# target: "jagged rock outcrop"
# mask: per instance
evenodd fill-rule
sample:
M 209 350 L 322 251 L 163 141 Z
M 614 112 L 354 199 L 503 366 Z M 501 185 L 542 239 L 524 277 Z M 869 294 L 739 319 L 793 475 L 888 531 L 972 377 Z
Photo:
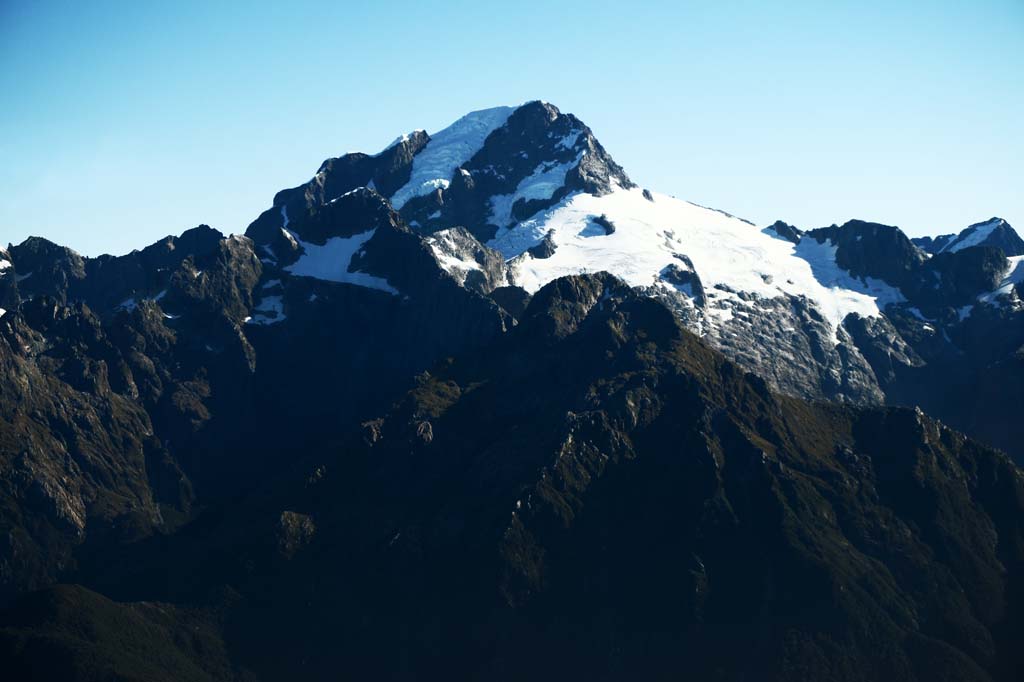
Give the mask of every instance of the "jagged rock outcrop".
M 794 243 L 798 245 L 804 233 L 799 229 L 783 221 L 779 220 L 764 229 L 778 237 Z
M 835 226 L 808 231 L 806 236 L 822 243 L 827 241 L 835 247 L 835 263 L 855 277 L 870 277 L 884 281 L 900 289 L 908 288 L 926 257 L 897 227 L 852 220 L 839 227 Z

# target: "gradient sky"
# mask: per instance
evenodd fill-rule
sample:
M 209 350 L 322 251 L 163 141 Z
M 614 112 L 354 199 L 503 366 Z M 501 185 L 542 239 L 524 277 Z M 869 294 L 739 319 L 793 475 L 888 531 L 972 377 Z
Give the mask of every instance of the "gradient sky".
M 0 244 L 39 234 L 89 255 L 124 253 L 203 222 L 226 232 L 242 232 L 279 190 L 308 180 L 324 158 L 353 150 L 377 152 L 402 132 L 422 127 L 433 133 L 470 110 L 542 98 L 582 118 L 637 183 L 764 224 L 779 218 L 808 229 L 856 217 L 900 226 L 912 235 L 952 232 L 997 214 L 1024 231 L 1024 0 L 844 2 L 576 2 L 572 1 L 311 3 L 24 2 L 0 0 Z

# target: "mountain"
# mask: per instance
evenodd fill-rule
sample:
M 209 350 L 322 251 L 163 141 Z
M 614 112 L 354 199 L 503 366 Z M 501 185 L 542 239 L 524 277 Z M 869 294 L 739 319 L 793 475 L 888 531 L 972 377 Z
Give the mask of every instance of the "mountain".
M 587 676 L 807 679 L 1013 679 L 1020 666 L 1024 476 L 995 446 L 1024 462 L 1020 410 L 1024 330 L 1018 261 L 1008 224 L 964 231 L 957 247 L 930 254 L 895 227 L 857 221 L 807 231 L 779 221 L 767 227 L 636 186 L 581 121 L 545 102 L 473 112 L 441 132 L 405 134 L 377 155 L 351 154 L 326 160 L 309 182 L 280 192 L 240 237 L 202 226 L 124 256 L 89 258 L 37 237 L 0 253 L 0 529 L 0 651 L 16 677 L 54 679 L 505 678 Z
M 988 246 L 1001 249 L 1006 256 L 1024 256 L 1024 242 L 1008 223 L 1004 220 L 994 217 L 989 220 L 969 226 L 957 235 L 949 234 L 936 237 L 927 237 L 915 238 L 913 242 L 927 252 L 932 254 L 956 252 L 974 246 Z
M 517 302 L 559 276 L 605 270 L 665 301 L 694 332 L 748 370 L 762 375 L 777 389 L 791 395 L 859 404 L 926 405 L 933 413 L 1024 460 L 1024 432 L 1009 426 L 999 405 L 964 406 L 960 386 L 994 382 L 999 404 L 1021 405 L 1014 357 L 1024 340 L 1018 284 L 1024 278 L 1015 244 L 1024 244 L 1005 220 L 995 219 L 967 228 L 947 250 L 932 257 L 895 227 L 855 220 L 807 232 L 780 221 L 762 229 L 728 214 L 636 187 L 580 120 L 546 103 L 533 101 L 515 109 L 506 107 L 471 113 L 432 137 L 420 131 L 403 136 L 378 155 L 352 154 L 325 161 L 310 182 L 280 193 L 246 233 L 265 249 L 292 249 L 288 232 L 322 241 L 321 212 L 348 192 L 373 190 L 389 199 L 409 227 L 426 238 L 438 264 L 467 288 L 508 298 L 508 287 L 517 287 Z M 1005 381 L 990 372 L 994 362 L 1003 365 Z

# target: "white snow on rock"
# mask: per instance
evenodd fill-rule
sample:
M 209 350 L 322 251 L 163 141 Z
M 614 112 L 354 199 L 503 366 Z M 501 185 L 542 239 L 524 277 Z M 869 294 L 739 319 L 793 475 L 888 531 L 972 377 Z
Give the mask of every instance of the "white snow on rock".
M 5 315 L 7 311 L 5 309 L 1 308 L 0 309 L 0 318 L 1 318 Z
M 944 246 L 939 253 L 948 252 L 956 252 L 982 243 L 990 236 L 995 229 L 1005 224 L 1005 221 L 1001 219 L 994 219 L 985 223 L 975 226 L 973 231 L 961 237 L 959 236 Z
M 8 261 L 4 259 L 0 259 L 0 272 L 1 272 L 9 268 L 12 264 Z
M 905 298 L 898 289 L 881 280 L 869 277 L 857 278 L 837 265 L 835 257 L 837 246 L 830 241 L 821 243 L 805 235 L 795 247 L 794 254 L 807 262 L 817 283 L 828 290 L 829 294 L 826 298 L 808 293 L 808 297 L 816 300 L 823 313 L 834 326 L 853 311 L 864 317 L 876 316 L 890 304 L 907 302 Z
M 348 237 L 332 237 L 322 245 L 302 241 L 295 232 L 290 235 L 302 249 L 303 253 L 296 262 L 284 269 L 294 275 L 341 283 L 346 283 L 381 290 L 395 295 L 399 293 L 386 279 L 362 272 L 353 272 L 349 270 L 353 257 L 374 234 L 375 228 L 365 232 Z
M 1012 292 L 1014 285 L 1024 281 L 1024 256 L 1015 256 L 1007 258 L 1009 268 L 1001 281 L 993 291 L 979 295 L 977 301 L 988 303 L 993 303 L 1001 296 L 1007 295 Z
M 496 107 L 467 114 L 448 127 L 432 136 L 427 144 L 413 159 L 410 180 L 391 197 L 392 206 L 398 210 L 414 197 L 428 194 L 436 189 L 446 187 L 456 169 L 470 159 L 479 150 L 490 133 L 505 124 L 515 107 Z
M 431 250 L 434 257 L 440 266 L 451 274 L 460 284 L 464 283 L 470 270 L 480 270 L 482 266 L 475 260 L 469 257 L 459 258 L 460 249 L 454 235 L 454 231 L 450 229 L 437 232 L 424 240 Z
M 421 129 L 419 129 L 409 133 L 403 134 L 396 138 L 380 152 L 372 156 L 378 157 L 389 150 L 398 145 L 406 142 L 415 134 L 421 132 L 426 132 Z
M 491 197 L 491 223 L 498 226 L 505 227 L 514 222 L 512 218 L 512 206 L 519 200 L 550 199 L 556 191 L 565 185 L 566 174 L 579 163 L 582 153 L 579 157 L 567 163 L 547 162 L 539 164 L 532 173 L 520 182 L 513 193 L 504 195 L 498 195 Z
M 250 316 L 245 319 L 245 324 L 269 325 L 278 323 L 286 319 L 284 312 L 283 299 L 281 296 L 265 296 L 253 310 L 254 315 Z
M 567 149 L 572 149 L 575 145 L 579 137 L 582 133 L 582 129 L 574 129 L 559 141 L 557 146 Z
M 905 300 L 897 289 L 877 280 L 854 278 L 835 264 L 835 245 L 804 238 L 799 245 L 770 236 L 741 219 L 654 192 L 654 201 L 647 200 L 640 189 L 620 189 L 601 197 L 583 193 L 571 195 L 555 206 L 511 228 L 501 228 L 488 244 L 508 258 L 515 283 L 532 293 L 557 277 L 586 272 L 608 271 L 634 286 L 659 285 L 659 274 L 665 266 L 682 264 L 675 254 L 689 256 L 712 303 L 710 312 L 723 321 L 733 316 L 729 301 L 738 299 L 736 292 L 745 292 L 769 299 L 785 295 L 804 296 L 814 302 L 835 331 L 849 313 L 875 317 L 888 304 Z M 525 251 L 541 241 L 550 230 L 556 250 L 549 258 L 537 259 Z M 592 218 L 605 215 L 616 227 L 612 234 L 595 234 Z
M 115 310 L 123 310 L 131 313 L 138 305 L 138 299 L 135 297 L 130 297 L 115 306 Z M 163 289 L 154 296 L 144 296 L 140 299 L 156 302 L 160 302 L 167 294 L 167 289 Z M 181 316 L 175 315 L 173 316 L 165 314 L 164 317 L 171 319 L 176 319 Z

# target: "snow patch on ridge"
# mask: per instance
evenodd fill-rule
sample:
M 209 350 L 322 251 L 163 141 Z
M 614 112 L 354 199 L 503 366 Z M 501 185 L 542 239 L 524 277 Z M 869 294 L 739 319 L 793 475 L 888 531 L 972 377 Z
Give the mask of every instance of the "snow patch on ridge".
M 994 290 L 990 292 L 980 295 L 977 299 L 979 302 L 990 303 L 994 302 L 998 297 L 1010 294 L 1016 284 L 1024 282 L 1024 256 L 1014 256 L 1007 258 L 1009 266 L 1006 274 Z
M 491 132 L 503 125 L 514 111 L 515 107 L 497 107 L 467 114 L 448 127 L 432 136 L 426 146 L 414 157 L 409 181 L 391 197 L 392 206 L 398 210 L 413 198 L 447 186 L 454 171 L 475 155 Z
M 559 141 L 557 146 L 566 149 L 572 149 L 575 145 L 578 139 L 582 133 L 582 129 L 573 129 L 564 137 Z
M 282 296 L 265 296 L 253 310 L 254 315 L 246 318 L 245 323 L 249 324 L 266 325 L 270 325 L 278 323 L 286 319 L 284 312 Z
M 996 229 L 1005 224 L 1005 221 L 1001 219 L 994 219 L 987 222 L 974 226 L 973 231 L 962 237 L 958 237 L 947 244 L 938 253 L 951 252 L 956 252 L 974 246 L 978 245 L 985 241 Z
M 295 263 L 283 269 L 294 275 L 335 282 L 351 284 L 384 291 L 394 295 L 400 293 L 386 279 L 362 272 L 350 272 L 352 258 L 375 233 L 375 228 L 349 237 L 332 237 L 322 245 L 304 241 L 294 233 L 289 234 L 304 251 Z

